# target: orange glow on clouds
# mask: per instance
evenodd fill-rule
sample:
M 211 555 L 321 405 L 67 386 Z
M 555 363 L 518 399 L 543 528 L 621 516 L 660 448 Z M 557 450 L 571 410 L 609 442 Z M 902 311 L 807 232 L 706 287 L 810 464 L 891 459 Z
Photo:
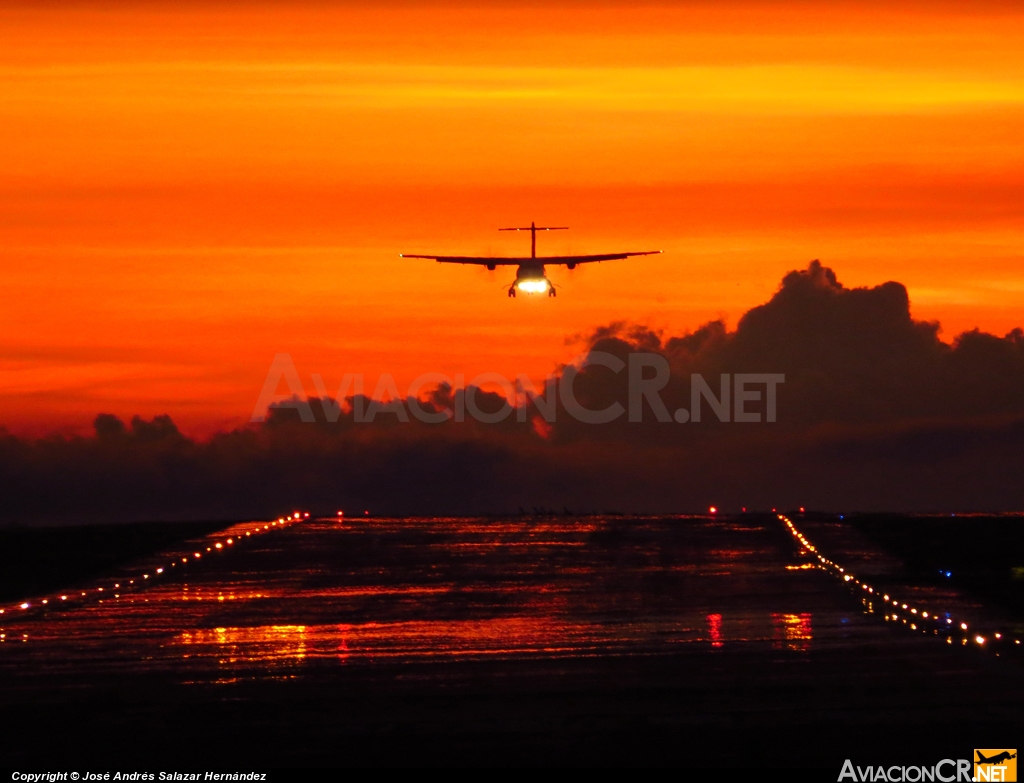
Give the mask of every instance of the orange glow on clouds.
M 170 414 L 190 432 L 208 432 L 246 420 L 274 353 L 291 352 L 304 378 L 318 371 L 333 389 L 344 372 L 394 373 L 400 384 L 425 371 L 543 375 L 575 354 L 572 338 L 611 320 L 633 320 L 679 333 L 717 316 L 731 321 L 772 294 L 784 272 L 820 257 L 849 286 L 899 280 L 909 286 L 915 317 L 942 320 L 947 338 L 974 325 L 1001 334 L 1021 323 L 1024 69 L 1022 12 L 1011 6 L 973 7 L 971 16 L 921 5 L 844 4 L 826 8 L 790 3 L 528 8 L 516 3 L 482 7 L 97 3 L 70 8 L 7 4 L 0 12 L 0 253 L 4 261 L 4 304 L 0 337 L 0 424 L 19 432 L 86 427 L 96 412 Z M 534 219 L 573 228 L 538 240 L 540 253 L 664 249 L 663 255 L 551 273 L 560 297 L 505 298 L 511 274 L 400 259 L 398 252 L 521 253 L 522 239 L 493 229 Z

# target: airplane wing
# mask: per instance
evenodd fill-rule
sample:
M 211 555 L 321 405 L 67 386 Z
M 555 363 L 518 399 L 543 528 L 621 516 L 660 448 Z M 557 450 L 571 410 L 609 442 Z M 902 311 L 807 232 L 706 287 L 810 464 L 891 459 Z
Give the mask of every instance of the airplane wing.
M 628 257 L 654 254 L 658 254 L 663 251 L 657 250 L 605 254 L 570 256 L 524 257 L 479 257 L 445 256 L 410 254 L 399 254 L 405 258 L 415 258 L 435 260 L 440 263 L 474 264 L 487 266 L 524 265 L 538 264 L 549 265 L 573 265 L 585 263 L 624 259 Z
M 554 256 L 534 259 L 546 265 L 573 265 L 585 263 L 624 259 L 628 257 L 663 253 L 660 249 L 654 251 L 641 251 L 603 254 L 571 256 Z
M 435 260 L 440 263 L 447 263 L 470 264 L 491 266 L 518 265 L 529 262 L 530 258 L 486 257 L 439 256 L 431 255 L 407 254 L 400 254 L 400 257 L 407 258 L 414 258 Z

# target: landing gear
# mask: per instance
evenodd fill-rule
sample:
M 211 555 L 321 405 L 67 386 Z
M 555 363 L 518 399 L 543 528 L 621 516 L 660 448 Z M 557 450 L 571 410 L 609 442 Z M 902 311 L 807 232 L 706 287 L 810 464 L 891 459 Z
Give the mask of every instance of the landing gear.
M 556 294 L 556 290 L 553 286 L 549 285 L 548 292 L 548 296 L 550 297 L 554 297 L 558 294 Z
M 516 289 L 514 285 L 508 290 L 508 297 L 515 298 L 516 296 Z

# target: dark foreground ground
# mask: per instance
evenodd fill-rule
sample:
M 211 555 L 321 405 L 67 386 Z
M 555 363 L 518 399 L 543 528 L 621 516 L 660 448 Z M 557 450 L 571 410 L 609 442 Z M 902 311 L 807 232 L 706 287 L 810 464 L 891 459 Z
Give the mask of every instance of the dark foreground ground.
M 0 616 L 1 763 L 5 765 L 86 764 L 111 769 L 198 766 L 468 764 L 556 764 L 819 767 L 836 777 L 845 757 L 859 764 L 932 764 L 943 758 L 970 758 L 973 747 L 1017 747 L 1022 730 L 1023 671 L 1012 647 L 997 652 L 952 636 L 924 635 L 883 619 L 883 610 L 820 570 L 795 568 L 808 562 L 774 517 L 576 519 L 307 521 L 283 529 L 243 524 L 140 561 L 77 592 Z M 907 575 L 904 564 L 879 552 L 855 529 L 820 520 L 807 523 L 806 533 L 837 561 L 847 558 L 893 591 Z M 921 605 L 999 623 L 1009 642 L 1021 628 L 948 586 L 907 586 Z

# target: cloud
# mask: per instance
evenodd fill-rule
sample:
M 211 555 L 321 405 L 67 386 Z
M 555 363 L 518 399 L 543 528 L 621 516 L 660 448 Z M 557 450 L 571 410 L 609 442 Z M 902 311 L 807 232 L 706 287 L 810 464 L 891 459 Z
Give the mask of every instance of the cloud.
M 892 281 L 870 288 L 845 288 L 831 270 L 815 262 L 787 275 L 771 300 L 746 312 L 733 332 L 717 321 L 685 335 L 664 335 L 620 320 L 598 328 L 585 340 L 587 361 L 555 369 L 553 380 L 560 390 L 569 379 L 576 402 L 592 412 L 620 405 L 624 415 L 603 424 L 581 422 L 560 393 L 551 424 L 543 422 L 544 402 L 527 402 L 495 424 L 453 414 L 470 408 L 491 415 L 507 408 L 508 401 L 496 392 L 436 386 L 416 398 L 382 404 L 364 397 L 309 401 L 314 422 L 303 422 L 293 400 L 272 405 L 265 422 L 198 442 L 183 436 L 167 416 L 124 422 L 108 413 L 96 416 L 94 437 L 23 439 L 0 433 L 0 520 L 36 523 L 129 519 L 237 518 L 274 515 L 296 508 L 399 514 L 510 512 L 538 507 L 579 511 L 668 512 L 800 505 L 840 510 L 1010 510 L 1024 508 L 1024 335 L 1019 329 L 1001 337 L 974 331 L 945 344 L 936 324 L 912 319 L 906 288 Z M 723 374 L 733 398 L 727 410 L 734 420 L 737 374 L 785 376 L 777 388 L 777 422 L 768 422 L 767 385 L 752 384 L 759 397 L 745 402 L 742 410 L 760 416 L 760 422 L 719 421 L 705 400 L 700 422 L 694 422 L 693 374 L 701 374 L 713 396 L 720 394 Z M 647 362 L 646 378 L 659 373 L 653 355 L 667 368 L 658 395 L 669 421 L 658 421 L 649 398 L 641 402 L 642 421 L 630 421 L 629 362 Z M 427 424 L 414 411 L 438 420 Z M 681 410 L 690 421 L 675 421 Z

